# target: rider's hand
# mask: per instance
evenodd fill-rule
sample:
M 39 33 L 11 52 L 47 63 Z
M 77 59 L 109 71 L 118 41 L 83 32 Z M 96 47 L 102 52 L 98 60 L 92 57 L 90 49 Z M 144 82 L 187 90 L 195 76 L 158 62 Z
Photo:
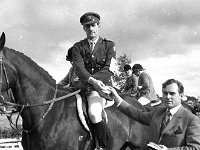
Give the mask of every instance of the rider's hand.
M 102 90 L 100 91 L 105 91 L 106 89 L 106 87 L 103 82 L 92 77 L 90 77 L 88 81 L 88 83 L 93 85 L 96 90 L 98 91 Z
M 113 98 L 115 98 L 119 96 L 117 92 L 114 88 L 110 86 L 108 89 L 110 92 L 110 96 Z

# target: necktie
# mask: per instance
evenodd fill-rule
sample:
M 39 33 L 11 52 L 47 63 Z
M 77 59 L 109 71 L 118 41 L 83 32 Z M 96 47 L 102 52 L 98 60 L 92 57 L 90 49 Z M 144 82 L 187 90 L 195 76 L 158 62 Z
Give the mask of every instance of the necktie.
M 90 42 L 90 50 L 93 51 L 95 46 L 95 43 L 94 42 Z
M 161 133 L 166 126 L 167 126 L 170 121 L 170 117 L 171 115 L 170 111 L 167 111 L 164 116 L 161 124 L 161 131 L 160 129 Z

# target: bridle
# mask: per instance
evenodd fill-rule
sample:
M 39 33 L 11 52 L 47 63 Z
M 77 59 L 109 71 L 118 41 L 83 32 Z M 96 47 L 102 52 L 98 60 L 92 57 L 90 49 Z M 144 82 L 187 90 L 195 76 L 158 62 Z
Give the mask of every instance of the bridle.
M 7 88 L 7 94 L 9 98 L 11 97 L 9 91 L 9 82 L 5 66 L 3 59 L 3 53 L 1 49 L 0 54 L 0 104 L 4 104 L 5 101 L 4 98 L 2 90 L 3 78 L 3 74 L 5 77 Z
M 9 83 L 6 71 L 5 66 L 3 62 L 3 50 L 5 43 L 5 36 L 4 31 L 1 36 L 0 45 L 0 102 L 1 104 L 3 100 L 4 102 L 4 98 L 2 94 L 2 87 L 3 81 L 2 83 L 3 77 L 3 73 L 5 76 L 6 80 L 7 88 L 9 88 Z

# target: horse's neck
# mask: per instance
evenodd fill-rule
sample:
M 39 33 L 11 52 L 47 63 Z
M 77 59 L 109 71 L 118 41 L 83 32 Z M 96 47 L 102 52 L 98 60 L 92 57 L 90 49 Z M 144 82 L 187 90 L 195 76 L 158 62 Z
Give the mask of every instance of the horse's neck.
M 10 61 L 13 65 L 17 72 L 17 78 L 16 89 L 18 93 L 19 100 L 20 100 L 25 98 L 27 103 L 34 103 L 44 101 L 47 99 L 52 98 L 52 96 L 55 90 L 56 83 L 54 79 L 43 69 L 34 62 L 28 57 L 19 52 L 13 50 L 12 52 L 11 50 L 7 56 Z

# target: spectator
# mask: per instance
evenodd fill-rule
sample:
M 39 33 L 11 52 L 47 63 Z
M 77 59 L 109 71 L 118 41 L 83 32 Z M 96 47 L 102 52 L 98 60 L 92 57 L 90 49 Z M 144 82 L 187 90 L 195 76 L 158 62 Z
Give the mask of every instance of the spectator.
M 68 62 L 69 60 L 72 66 L 71 65 L 71 69 L 70 67 L 68 74 L 57 84 L 63 86 L 65 88 L 74 88 L 75 86 L 75 82 L 79 80 L 78 76 L 75 74 L 75 72 L 72 60 L 72 46 L 68 51 L 68 53 L 66 57 L 66 59 Z
M 132 73 L 131 66 L 128 64 L 127 63 L 124 67 L 124 71 L 126 75 L 126 80 L 124 86 L 122 88 L 122 92 L 129 94 L 134 97 L 136 97 L 137 93 L 138 79 L 138 77 L 134 74 Z
M 162 84 L 163 102 L 165 106 L 161 107 L 157 107 L 153 110 L 149 112 L 146 112 L 138 110 L 134 107 L 122 99 L 117 93 L 114 88 L 110 88 L 111 94 L 110 94 L 114 99 L 116 103 L 119 110 L 128 116 L 137 121 L 145 125 L 149 126 L 150 135 L 149 136 L 149 144 L 157 146 L 161 150 L 200 150 L 200 119 L 189 111 L 188 111 L 182 106 L 181 102 L 184 95 L 184 88 L 181 82 L 173 79 L 170 79 Z
M 151 102 L 152 101 L 158 101 L 154 87 L 153 82 L 151 76 L 144 71 L 145 69 L 139 64 L 135 64 L 132 68 L 133 73 L 138 77 L 138 101 L 143 105 L 145 105 Z

